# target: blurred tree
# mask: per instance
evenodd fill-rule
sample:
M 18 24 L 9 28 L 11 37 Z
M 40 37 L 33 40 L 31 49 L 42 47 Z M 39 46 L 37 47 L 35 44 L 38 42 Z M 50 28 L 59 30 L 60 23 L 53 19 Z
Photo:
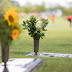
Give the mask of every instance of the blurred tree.
M 21 12 L 29 13 L 30 12 L 35 12 L 36 11 L 41 12 L 52 9 L 61 9 L 63 13 L 64 16 L 72 15 L 72 6 L 68 8 L 63 7 L 59 5 L 55 5 L 57 6 L 52 8 L 47 8 L 45 7 L 45 3 L 44 2 L 40 5 L 32 5 L 32 4 L 28 2 L 22 7 L 20 6 L 18 2 L 10 0 L 0 0 L 0 11 L 4 11 L 4 12 L 10 7 L 12 7 L 16 9 L 16 11 Z M 72 5 L 72 3 L 69 4 Z
M 0 0 L 0 7 L 2 4 L 2 0 Z
M 52 9 L 61 9 L 63 13 L 64 16 L 67 16 L 72 15 L 72 7 L 67 8 L 60 6 L 58 6 L 54 8 L 49 8 L 49 10 Z
M 5 11 L 12 5 L 10 0 L 3 0 L 3 10 Z
M 10 0 L 12 4 L 12 5 L 16 6 L 20 6 L 18 2 L 16 1 Z
M 10 0 L 0 0 L 0 11 L 4 11 L 4 12 L 12 5 Z
M 36 7 L 36 11 L 40 12 L 45 11 L 48 9 L 45 7 L 45 3 L 43 1 L 42 5 L 37 5 Z

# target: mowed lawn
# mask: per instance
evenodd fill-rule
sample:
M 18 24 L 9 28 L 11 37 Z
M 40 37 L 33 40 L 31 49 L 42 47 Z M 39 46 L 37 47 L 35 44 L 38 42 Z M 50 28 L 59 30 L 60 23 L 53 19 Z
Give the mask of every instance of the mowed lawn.
M 36 71 L 39 72 L 72 72 L 72 67 L 71 69 L 72 65 L 72 58 L 61 58 L 57 57 L 59 58 L 49 57 L 50 58 L 42 57 L 26 57 L 25 55 L 31 52 L 33 52 L 33 38 L 32 38 L 28 35 L 28 31 L 23 29 L 22 29 L 18 39 L 19 40 L 12 41 L 12 43 L 10 45 L 10 58 L 39 58 L 45 61 L 45 63 Z M 55 19 L 55 23 L 53 24 L 51 20 L 49 18 L 49 25 L 47 27 L 48 31 L 45 32 L 45 37 L 42 39 L 40 39 L 39 46 L 39 52 L 43 52 L 58 53 L 68 53 L 72 54 L 72 29 L 70 29 L 69 23 L 66 19 L 62 17 L 59 17 Z M 1 45 L 0 47 L 0 63 L 1 61 Z M 22 20 L 23 20 L 22 18 L 19 23 L 21 26 L 22 22 Z M 20 27 L 22 28 L 22 26 Z

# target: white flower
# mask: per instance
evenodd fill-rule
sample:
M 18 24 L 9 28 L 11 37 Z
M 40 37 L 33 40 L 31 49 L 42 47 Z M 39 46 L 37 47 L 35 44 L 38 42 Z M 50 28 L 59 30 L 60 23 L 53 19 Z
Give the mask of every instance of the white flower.
M 36 24 L 36 28 L 39 29 L 43 28 L 41 27 L 42 21 L 38 21 Z

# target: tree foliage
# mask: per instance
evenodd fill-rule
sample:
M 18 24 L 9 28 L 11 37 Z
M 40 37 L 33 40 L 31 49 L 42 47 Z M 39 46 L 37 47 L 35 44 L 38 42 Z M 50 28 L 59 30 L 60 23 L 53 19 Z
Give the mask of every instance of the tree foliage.
M 9 0 L 0 0 L 0 11 L 4 11 L 4 12 L 10 7 L 12 7 L 16 9 L 16 11 L 21 12 L 30 13 L 31 12 L 35 12 L 36 11 L 40 13 L 41 12 L 52 9 L 61 9 L 63 13 L 64 16 L 72 15 L 72 7 L 68 8 L 63 7 L 58 5 L 56 7 L 52 8 L 47 8 L 45 7 L 45 3 L 44 2 L 40 5 L 32 5 L 32 4 L 28 2 L 25 4 L 26 5 L 22 7 L 18 5 L 13 5 L 13 3 Z

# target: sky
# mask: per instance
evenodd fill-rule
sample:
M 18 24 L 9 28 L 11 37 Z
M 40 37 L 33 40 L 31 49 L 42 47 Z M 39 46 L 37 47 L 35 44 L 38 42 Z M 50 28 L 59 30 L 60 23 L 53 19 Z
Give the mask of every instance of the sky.
M 18 1 L 21 7 L 22 6 L 23 6 L 28 2 L 32 3 L 32 5 L 41 5 L 44 1 L 46 3 L 46 7 L 48 7 L 52 5 L 53 6 L 55 6 L 57 4 L 63 6 L 67 6 L 67 2 L 72 2 L 72 0 L 16 0 L 14 1 Z

